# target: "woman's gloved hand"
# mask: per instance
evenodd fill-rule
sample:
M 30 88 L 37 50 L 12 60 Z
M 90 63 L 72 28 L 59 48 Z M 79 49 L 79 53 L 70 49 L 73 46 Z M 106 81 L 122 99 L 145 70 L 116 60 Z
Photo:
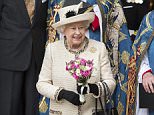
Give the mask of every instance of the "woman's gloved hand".
M 75 92 L 62 89 L 59 93 L 58 98 L 58 100 L 64 99 L 77 106 L 82 105 L 82 104 L 79 99 L 79 94 L 76 94 Z
M 97 85 L 96 84 L 92 84 L 88 83 L 88 84 L 89 85 L 84 87 L 82 94 L 93 93 L 94 95 L 98 95 L 99 94 L 99 90 Z M 81 93 L 81 89 L 82 85 L 77 85 L 77 90 L 80 95 Z M 89 86 L 89 91 L 88 93 L 88 88 Z

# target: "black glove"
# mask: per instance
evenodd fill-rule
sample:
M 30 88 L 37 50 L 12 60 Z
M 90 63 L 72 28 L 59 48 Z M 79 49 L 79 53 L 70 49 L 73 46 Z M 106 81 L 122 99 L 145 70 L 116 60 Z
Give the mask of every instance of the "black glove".
M 88 83 L 89 88 L 90 92 L 88 93 L 93 93 L 94 95 L 98 95 L 99 94 L 99 90 L 97 85 L 96 84 L 92 84 Z M 81 93 L 81 89 L 82 85 L 77 85 L 77 90 L 80 95 Z M 87 91 L 87 87 L 84 87 L 83 92 L 83 94 L 87 94 L 88 92 Z
M 64 99 L 77 106 L 82 105 L 82 104 L 79 99 L 79 95 L 72 91 L 70 91 L 62 89 L 59 93 L 58 98 L 58 100 Z

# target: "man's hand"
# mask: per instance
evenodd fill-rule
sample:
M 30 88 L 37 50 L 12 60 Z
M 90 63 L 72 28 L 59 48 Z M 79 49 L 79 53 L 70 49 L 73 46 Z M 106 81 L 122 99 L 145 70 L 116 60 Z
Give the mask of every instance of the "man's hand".
M 150 93 L 154 93 L 154 86 L 153 88 L 154 84 L 154 77 L 152 73 L 151 72 L 147 72 L 149 73 L 144 74 L 142 81 L 143 86 L 146 92 Z

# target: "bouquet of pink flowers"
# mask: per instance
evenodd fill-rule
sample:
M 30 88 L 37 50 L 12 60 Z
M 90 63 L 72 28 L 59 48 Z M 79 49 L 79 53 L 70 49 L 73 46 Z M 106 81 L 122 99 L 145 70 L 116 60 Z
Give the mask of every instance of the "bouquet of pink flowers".
M 70 62 L 66 63 L 66 69 L 77 81 L 78 85 L 86 86 L 87 85 L 87 81 L 91 76 L 93 68 L 93 60 L 86 60 L 82 58 L 76 57 L 75 60 L 71 60 Z M 80 100 L 82 103 L 85 102 L 84 95 L 83 96 L 81 91 Z

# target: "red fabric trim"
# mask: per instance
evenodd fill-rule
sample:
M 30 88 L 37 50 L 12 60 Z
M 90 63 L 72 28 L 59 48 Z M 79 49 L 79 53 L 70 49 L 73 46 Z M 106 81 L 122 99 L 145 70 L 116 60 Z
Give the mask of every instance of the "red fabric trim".
M 93 30 L 91 31 L 96 31 L 99 27 L 99 20 L 97 16 L 95 15 L 94 21 L 92 22 L 90 28 Z
M 147 73 L 149 72 L 152 73 L 152 70 L 150 69 L 146 71 L 142 74 L 142 78 L 143 80 L 143 76 Z

